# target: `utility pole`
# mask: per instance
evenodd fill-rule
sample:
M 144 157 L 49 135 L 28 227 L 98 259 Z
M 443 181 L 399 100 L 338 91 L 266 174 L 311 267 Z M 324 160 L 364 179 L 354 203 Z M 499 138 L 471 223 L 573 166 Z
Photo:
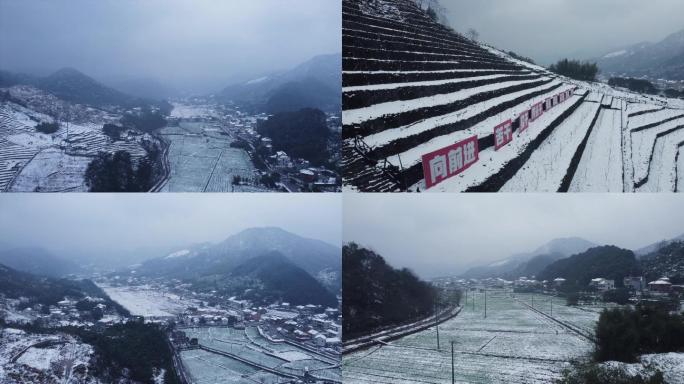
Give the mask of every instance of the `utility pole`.
M 551 304 L 550 315 L 552 318 L 553 314 L 553 295 L 551 298 L 551 302 L 550 300 Z
M 435 307 L 435 322 L 437 341 L 437 349 L 440 350 L 439 330 L 438 315 L 436 308 L 436 304 Z
M 452 377 L 452 384 L 455 384 L 455 377 L 454 358 L 454 342 L 452 339 L 451 344 L 451 359 Z
M 487 300 L 486 289 L 485 287 L 484 294 L 484 317 L 486 320 L 487 314 Z

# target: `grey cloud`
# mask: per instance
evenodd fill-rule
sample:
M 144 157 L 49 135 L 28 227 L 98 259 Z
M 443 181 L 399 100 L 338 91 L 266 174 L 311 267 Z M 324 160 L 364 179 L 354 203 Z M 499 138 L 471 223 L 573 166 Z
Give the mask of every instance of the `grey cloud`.
M 44 74 L 66 66 L 74 67 L 102 80 L 148 77 L 157 78 L 169 85 L 179 87 L 199 87 L 221 89 L 227 82 L 277 70 L 288 69 L 316 55 L 341 52 L 341 2 L 337 0 L 301 0 L 293 1 L 271 0 L 148 0 L 144 1 L 130 0 L 0 0 L 0 69 L 23 70 Z
M 590 58 L 607 53 L 613 49 L 646 41 L 659 41 L 668 35 L 684 28 L 684 2 L 676 0 L 478 0 L 442 0 L 454 28 L 463 32 L 472 27 L 480 32 L 482 40 L 499 48 L 513 51 L 534 58 L 545 65 L 563 57 Z
M 672 194 L 638 195 L 604 194 L 421 194 L 415 195 L 344 195 L 344 242 L 353 241 L 372 248 L 387 258 L 390 263 L 398 267 L 408 267 L 425 277 L 431 277 L 462 272 L 467 267 L 504 258 L 516 253 L 531 251 L 554 238 L 577 236 L 601 244 L 611 244 L 631 249 L 636 249 L 661 240 L 684 234 L 684 201 L 684 196 Z
M 40 246 L 67 256 L 71 251 L 75 254 L 94 253 L 112 254 L 117 250 L 126 251 L 138 248 L 173 247 L 208 241 L 217 242 L 244 229 L 252 227 L 277 226 L 299 235 L 322 240 L 335 245 L 341 245 L 341 231 L 342 200 L 340 195 L 332 194 L 158 194 L 7 194 L 0 197 L 0 242 L 12 246 Z

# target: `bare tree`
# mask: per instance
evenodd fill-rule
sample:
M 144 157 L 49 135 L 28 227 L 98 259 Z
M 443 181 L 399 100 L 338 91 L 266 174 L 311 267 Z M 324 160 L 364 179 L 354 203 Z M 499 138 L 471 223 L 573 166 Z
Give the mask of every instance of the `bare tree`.
M 479 32 L 473 28 L 471 28 L 467 31 L 466 36 L 467 38 L 475 42 L 477 42 L 479 39 Z

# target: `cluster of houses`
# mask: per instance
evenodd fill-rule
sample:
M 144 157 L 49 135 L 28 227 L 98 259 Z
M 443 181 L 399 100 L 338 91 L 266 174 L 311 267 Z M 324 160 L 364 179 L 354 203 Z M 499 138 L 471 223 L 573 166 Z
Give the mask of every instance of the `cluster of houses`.
M 546 280 L 540 281 L 533 278 L 521 277 L 515 280 L 507 280 L 499 278 L 473 279 L 462 279 L 448 282 L 460 287 L 500 289 L 509 289 L 519 292 L 553 292 L 557 291 L 566 283 L 566 279 L 560 277 L 550 281 Z M 657 296 L 667 295 L 671 293 L 684 293 L 684 285 L 680 285 L 672 284 L 669 278 L 664 277 L 648 282 L 647 282 L 643 276 L 629 276 L 623 278 L 622 285 L 636 296 L 640 296 L 646 294 Z M 601 277 L 597 277 L 590 280 L 586 287 L 588 291 L 593 291 L 601 293 L 617 289 L 615 280 Z
M 0 318 L 9 323 L 24 325 L 29 324 L 37 324 L 43 327 L 63 327 L 68 326 L 90 328 L 103 328 L 110 324 L 124 322 L 124 318 L 119 315 L 114 308 L 110 308 L 102 298 L 96 297 L 87 297 L 78 299 L 66 297 L 55 305 L 35 304 L 27 306 L 29 298 L 9 299 L 0 294 Z M 89 303 L 84 307 L 79 307 L 79 303 Z
M 198 340 L 186 337 L 183 329 L 189 327 L 199 327 L 206 326 L 211 327 L 224 326 L 242 330 L 248 327 L 257 327 L 262 335 L 271 340 L 286 340 L 334 354 L 341 352 L 341 315 L 339 309 L 329 308 L 324 308 L 314 305 L 304 305 L 292 306 L 288 303 L 273 304 L 267 307 L 251 307 L 248 302 L 233 299 L 243 307 L 232 309 L 227 313 L 221 313 L 205 308 L 201 310 L 196 308 L 189 308 L 183 315 L 179 315 L 177 321 L 178 327 L 172 334 L 173 340 L 183 346 L 196 346 Z

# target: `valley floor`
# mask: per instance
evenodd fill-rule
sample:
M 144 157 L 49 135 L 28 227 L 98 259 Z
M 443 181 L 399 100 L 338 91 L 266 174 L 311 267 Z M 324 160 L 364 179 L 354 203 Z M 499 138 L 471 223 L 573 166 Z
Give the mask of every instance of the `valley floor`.
M 593 348 L 593 330 L 603 307 L 593 306 L 568 307 L 563 299 L 542 295 L 520 294 L 495 290 L 486 292 L 486 318 L 484 293 L 468 294 L 468 299 L 459 315 L 439 326 L 440 345 L 437 349 L 437 333 L 434 327 L 382 345 L 359 351 L 343 356 L 342 370 L 344 383 L 391 383 L 395 384 L 422 383 L 452 383 L 451 350 L 453 344 L 456 383 L 488 384 L 493 383 L 548 383 L 560 378 L 564 370 L 571 367 L 570 361 L 588 360 Z M 661 359 L 666 378 L 677 377 L 678 368 L 672 368 L 673 362 L 680 361 L 680 355 L 654 359 Z M 667 382 L 680 383 L 676 380 Z

